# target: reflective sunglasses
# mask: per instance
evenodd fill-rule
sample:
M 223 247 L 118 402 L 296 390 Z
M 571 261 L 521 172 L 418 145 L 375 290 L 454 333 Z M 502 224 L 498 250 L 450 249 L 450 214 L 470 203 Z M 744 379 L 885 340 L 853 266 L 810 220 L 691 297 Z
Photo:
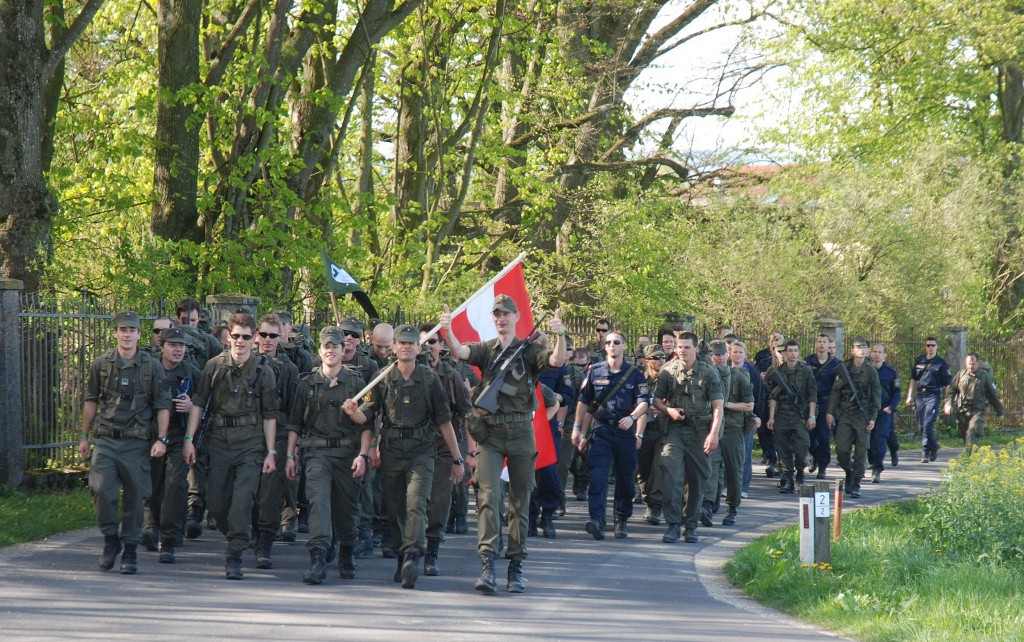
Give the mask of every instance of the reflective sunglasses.
M 361 335 L 357 332 L 353 331 L 344 330 L 342 331 L 345 337 L 348 337 L 357 338 Z
M 265 338 L 274 339 L 279 338 L 282 334 L 276 333 L 259 331 L 257 334 L 261 337 L 267 339 Z
M 608 341 L 604 341 L 605 345 L 622 345 L 623 343 L 622 341 L 618 340 L 606 340 Z
M 230 333 L 230 337 L 235 340 L 249 341 L 253 339 L 253 335 L 248 333 L 244 334 L 234 333 Z

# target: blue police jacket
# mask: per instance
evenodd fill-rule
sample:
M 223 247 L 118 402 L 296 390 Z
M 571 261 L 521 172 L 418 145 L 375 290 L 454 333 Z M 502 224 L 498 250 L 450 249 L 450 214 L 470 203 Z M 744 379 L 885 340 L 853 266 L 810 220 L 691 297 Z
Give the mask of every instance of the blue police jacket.
M 632 372 L 611 398 L 606 400 L 601 410 L 595 413 L 595 424 L 613 425 L 633 411 L 642 400 L 651 403 L 651 389 L 641 368 L 634 368 Z M 596 406 L 630 369 L 629 365 L 624 362 L 619 372 L 612 373 L 607 360 L 593 365 L 587 374 L 581 387 L 579 400 L 593 412 Z
M 817 402 L 819 408 L 828 403 L 835 379 L 835 368 L 839 365 L 839 360 L 834 357 L 829 357 L 823 364 L 819 359 L 816 354 L 812 354 L 804 360 L 814 371 L 817 390 Z
M 877 369 L 878 373 L 881 390 L 881 404 L 880 409 L 889 408 L 891 412 L 895 412 L 901 399 L 900 392 L 899 378 L 897 370 L 887 362 L 883 362 L 880 368 Z
M 917 389 L 917 394 L 939 395 L 943 389 L 951 383 L 952 379 L 948 365 L 941 357 L 937 356 L 929 360 L 922 354 L 915 359 L 910 378 L 918 382 Z

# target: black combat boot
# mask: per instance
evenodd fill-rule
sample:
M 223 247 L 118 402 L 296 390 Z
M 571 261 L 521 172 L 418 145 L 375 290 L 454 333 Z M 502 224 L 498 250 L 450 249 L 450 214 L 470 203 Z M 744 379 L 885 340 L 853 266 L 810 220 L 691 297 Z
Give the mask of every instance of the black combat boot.
M 407 589 L 413 589 L 418 578 L 419 572 L 418 568 L 420 557 L 418 554 L 410 553 L 405 556 L 405 559 L 401 567 L 401 580 L 402 588 Z
M 424 557 L 424 575 L 429 576 L 440 576 L 440 570 L 437 563 L 440 541 L 436 539 L 427 539 L 427 550 Z
M 167 564 L 171 564 L 175 563 L 175 541 L 171 539 L 162 539 L 160 545 L 159 563 Z
M 668 528 L 662 539 L 666 543 L 675 543 L 680 539 L 681 535 L 680 529 L 681 525 L 678 523 L 669 523 Z
M 852 485 L 852 488 L 849 494 L 851 498 L 861 498 L 861 478 L 855 478 Z
M 493 554 L 486 553 L 481 555 L 482 565 L 481 575 L 477 580 L 474 587 L 476 591 L 486 594 L 494 594 L 496 590 L 495 567 L 494 569 L 495 559 Z
M 528 525 L 528 537 L 535 537 L 539 535 L 538 527 L 538 523 L 536 518 L 530 518 Z
M 730 526 L 735 525 L 736 521 L 737 513 L 737 509 L 730 507 L 727 513 L 722 521 L 722 526 Z
M 293 543 L 297 540 L 296 523 L 291 520 L 281 526 L 281 541 L 288 543 Z
M 339 575 L 341 579 L 354 579 L 355 575 L 354 548 L 350 546 L 341 546 L 339 554 Z
M 711 527 L 713 523 L 712 519 L 714 503 L 710 501 L 705 500 L 702 504 L 700 519 L 701 524 L 707 527 Z
M 333 562 L 338 557 L 340 550 L 340 539 L 335 535 L 332 539 L 330 544 L 326 552 L 325 562 L 329 564 Z
M 137 573 L 137 544 L 125 544 L 121 560 L 120 574 L 133 575 Z
M 510 593 L 521 593 L 525 592 L 525 584 L 522 572 L 522 562 L 518 559 L 514 559 L 509 562 L 507 577 L 507 583 L 506 590 Z
M 805 480 L 805 472 L 801 469 L 797 471 L 795 481 L 796 485 L 802 485 Z
M 326 576 L 326 559 L 325 561 L 326 551 L 323 549 L 310 549 L 310 565 L 303 577 L 303 582 L 307 584 L 318 585 L 324 581 Z
M 788 472 L 783 474 L 782 479 L 782 483 L 779 492 L 786 494 L 793 494 L 795 491 L 795 487 L 794 482 L 792 477 L 792 473 Z
M 540 525 L 544 538 L 552 539 L 556 537 L 556 531 L 553 523 L 554 515 L 545 511 L 541 517 Z
M 662 516 L 662 511 L 660 506 L 653 506 L 649 512 L 649 516 L 646 516 L 646 520 L 649 524 L 657 526 L 660 525 Z
M 683 538 L 686 543 L 697 543 L 698 541 L 697 531 L 696 528 L 688 528 L 690 527 L 684 529 Z
M 390 529 L 385 529 L 382 531 L 381 548 L 382 557 L 388 559 L 397 557 L 397 553 L 392 544 L 392 538 Z
M 202 519 L 201 510 L 196 507 L 190 507 L 188 513 L 185 536 L 189 539 L 195 539 L 201 536 L 202 532 Z
M 397 565 L 395 573 L 392 580 L 396 583 L 400 583 L 402 580 L 402 571 L 404 560 L 404 555 L 400 554 L 397 554 Z
M 844 494 L 848 495 L 852 492 L 853 482 L 853 476 L 851 472 L 847 470 L 845 473 Z
M 103 551 L 98 564 L 99 568 L 104 571 L 110 571 L 113 567 L 117 557 L 121 552 L 121 542 L 118 535 L 105 535 L 105 542 Z
M 259 531 L 255 548 L 256 558 L 256 567 L 259 569 L 270 569 L 273 567 L 272 556 L 272 548 L 275 534 L 271 531 Z
M 616 520 L 614 523 L 614 537 L 618 539 L 623 539 L 628 537 L 628 530 L 627 525 L 625 520 Z
M 243 578 L 242 563 L 242 552 L 240 551 L 228 553 L 225 559 L 225 578 L 231 580 L 240 580 Z
M 141 543 L 143 547 L 150 552 L 155 552 L 158 550 L 160 538 L 160 534 L 159 529 L 155 528 L 143 529 Z
M 357 542 L 354 551 L 354 557 L 362 559 L 372 554 L 373 548 L 372 532 L 369 526 L 363 526 L 358 528 L 357 533 Z

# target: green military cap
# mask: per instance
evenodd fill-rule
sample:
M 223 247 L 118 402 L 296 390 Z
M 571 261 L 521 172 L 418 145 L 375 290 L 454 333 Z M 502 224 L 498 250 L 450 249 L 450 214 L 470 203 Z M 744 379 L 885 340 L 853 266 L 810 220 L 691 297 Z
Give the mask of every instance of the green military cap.
M 361 334 L 363 330 L 363 325 L 356 317 L 349 317 L 342 320 L 340 324 L 340 327 L 343 331 L 356 332 Z
M 408 324 L 404 324 L 395 329 L 395 340 L 401 342 L 412 342 L 419 343 L 419 330 L 415 326 Z
M 495 297 L 492 311 L 501 311 L 509 313 L 518 313 L 518 309 L 514 300 L 509 296 L 505 294 L 500 294 Z
M 863 337 L 859 336 L 852 339 L 851 345 L 856 346 L 869 347 L 869 343 L 867 339 Z
M 319 337 L 321 347 L 322 346 L 331 343 L 340 346 L 344 344 L 344 334 L 341 328 L 334 326 L 326 326 L 321 331 Z
M 661 344 L 652 344 L 644 347 L 643 351 L 644 355 L 644 358 L 649 359 L 662 358 L 666 356 Z
M 282 323 L 291 324 L 292 322 L 292 317 L 290 313 L 286 311 L 282 310 L 274 313 L 279 319 Z
M 189 343 L 184 331 L 178 327 L 171 327 L 163 330 L 160 334 L 160 339 L 165 343 L 176 343 L 185 344 Z
M 720 340 L 716 339 L 710 343 L 711 350 L 711 354 L 714 355 L 721 356 L 727 354 L 728 350 L 727 344 L 724 340 Z
M 123 311 L 116 314 L 113 320 L 115 328 L 127 327 L 138 328 L 140 327 L 140 319 L 138 314 L 133 311 Z

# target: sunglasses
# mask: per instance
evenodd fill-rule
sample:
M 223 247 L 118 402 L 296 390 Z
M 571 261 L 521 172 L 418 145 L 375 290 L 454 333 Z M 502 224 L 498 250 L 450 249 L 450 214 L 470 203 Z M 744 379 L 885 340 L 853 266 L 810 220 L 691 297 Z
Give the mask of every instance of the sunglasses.
M 251 334 L 230 333 L 230 337 L 235 340 L 249 341 L 253 339 L 253 335 Z
M 647 357 L 648 360 L 658 360 L 662 361 L 666 360 L 666 356 L 656 356 L 654 357 Z
M 439 339 L 435 337 L 431 337 L 425 341 L 425 343 L 433 345 L 439 343 Z
M 925 346 L 930 348 L 935 347 L 937 347 L 937 344 L 931 343 L 927 344 L 925 344 Z
M 361 335 L 357 332 L 344 330 L 342 331 L 345 337 L 348 337 L 357 338 Z
M 599 328 L 595 328 L 595 330 L 596 332 L 605 333 L 609 331 L 609 328 L 603 328 L 597 327 Z
M 259 331 L 257 334 L 261 337 L 267 339 L 265 338 L 274 339 L 279 338 L 282 334 L 276 333 Z
M 623 343 L 622 341 L 618 340 L 609 340 L 604 342 L 606 346 L 607 345 L 622 345 Z
M 159 334 L 161 333 L 163 329 L 161 328 L 153 328 L 152 330 L 153 334 Z

